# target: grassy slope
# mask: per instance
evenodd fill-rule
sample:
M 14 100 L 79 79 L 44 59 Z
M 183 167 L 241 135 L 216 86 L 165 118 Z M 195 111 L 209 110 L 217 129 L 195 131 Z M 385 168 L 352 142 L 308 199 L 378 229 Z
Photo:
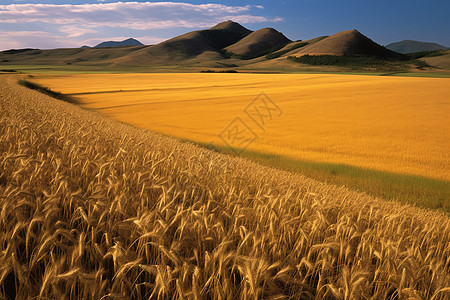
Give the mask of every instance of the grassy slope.
M 427 57 L 420 59 L 431 65 L 433 65 L 441 69 L 448 70 L 450 70 L 450 51 L 446 51 L 447 54 L 441 56 L 431 57 Z
M 320 55 L 334 55 L 339 56 L 346 55 L 344 56 L 353 55 L 369 55 L 379 57 L 393 58 L 400 57 L 400 55 L 381 46 L 363 35 L 356 30 L 349 30 L 340 32 L 319 41 L 311 45 L 309 45 L 293 52 L 291 55 L 296 56 L 300 56 L 305 54 Z
M 323 65 L 328 66 L 338 66 L 349 70 L 360 71 L 389 72 L 406 72 L 410 70 L 420 70 L 424 69 L 428 70 L 433 70 L 433 67 L 421 60 L 415 59 L 402 60 L 396 59 L 383 59 L 371 56 L 345 56 L 323 55 L 309 55 L 307 54 L 299 57 L 287 57 L 292 61 L 298 63 L 319 66 Z
M 271 28 L 265 28 L 260 30 L 253 32 L 237 42 L 224 49 L 235 55 L 237 55 L 245 59 L 249 59 L 259 57 L 264 55 L 272 51 L 278 50 L 286 45 L 292 41 L 287 38 L 281 33 Z
M 277 58 L 283 56 L 289 56 L 291 52 L 292 53 L 296 52 L 297 49 L 313 44 L 324 39 L 329 36 L 321 36 L 323 37 L 319 37 L 312 39 L 304 41 L 295 41 L 288 44 L 282 48 L 267 55 L 266 54 L 266 59 L 272 59 Z
M 447 170 L 450 158 L 446 150 L 448 130 L 446 107 L 448 88 L 446 79 L 389 78 L 383 77 L 320 75 L 263 75 L 221 74 L 190 74 L 187 82 L 185 74 L 128 74 L 120 75 L 44 76 L 35 78 L 36 82 L 65 93 L 74 94 L 82 93 L 84 107 L 98 109 L 114 118 L 162 133 L 205 142 L 222 143 L 218 136 L 235 116 L 245 117 L 245 122 L 252 122 L 241 112 L 261 91 L 265 91 L 285 112 L 280 118 L 271 122 L 264 133 L 258 132 L 261 138 L 250 146 L 255 151 L 278 154 L 296 159 L 348 164 L 365 168 L 450 180 Z M 121 90 L 121 94 L 108 92 Z
M 406 72 L 424 70 L 433 73 L 442 73 L 443 70 L 450 68 L 448 51 L 436 50 L 438 51 L 426 51 L 406 54 L 401 57 L 387 59 L 373 56 L 361 55 L 344 56 L 328 55 L 315 55 L 289 56 L 288 59 L 297 63 L 318 66 L 339 66 L 353 71 L 362 70 L 370 70 L 378 72 Z M 443 73 L 445 75 L 450 73 Z
M 69 48 L 46 50 L 36 50 L 14 53 L 4 52 L 0 53 L 0 63 L 7 63 L 29 65 L 58 65 L 62 66 L 67 65 L 88 65 L 99 66 L 112 59 L 129 55 L 148 46 L 127 46 L 125 47 L 97 48 Z
M 438 209 L 450 214 L 450 182 L 419 176 L 392 173 L 362 168 L 343 164 L 309 161 L 303 161 L 269 153 L 263 153 L 249 150 L 245 150 L 238 155 L 268 166 L 292 172 L 295 172 L 315 179 L 321 181 L 344 186 L 367 193 L 373 196 L 397 201 L 426 208 Z M 183 139 L 183 140 L 226 154 L 235 155 L 235 152 L 226 147 Z

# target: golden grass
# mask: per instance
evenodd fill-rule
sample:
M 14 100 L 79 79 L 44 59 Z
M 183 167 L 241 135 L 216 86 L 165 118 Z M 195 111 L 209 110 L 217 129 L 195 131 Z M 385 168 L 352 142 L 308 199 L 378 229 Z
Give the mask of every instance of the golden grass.
M 293 174 L 267 168 L 242 159 L 222 155 L 114 121 L 17 85 L 15 76 L 0 76 L 0 298 L 81 299 L 170 299 L 177 298 L 216 299 L 324 299 L 449 299 L 450 285 L 450 219 L 443 214 L 383 201 Z
M 447 51 L 447 54 L 441 56 L 431 57 L 422 58 L 421 60 L 422 60 L 426 62 L 431 65 L 435 66 L 441 69 L 450 69 L 450 51 Z
M 450 108 L 450 79 L 440 78 L 410 78 L 346 75 L 276 75 L 230 74 L 110 74 L 103 75 L 44 76 L 37 78 L 36 82 L 65 93 L 92 93 L 78 95 L 85 107 L 97 109 L 117 119 L 162 133 L 200 142 L 224 145 L 219 135 L 234 118 L 240 116 L 255 132 L 260 137 L 248 149 L 263 153 L 271 153 L 301 160 L 345 164 L 353 166 L 403 174 L 417 175 L 450 181 L 450 123 L 448 119 Z M 263 130 L 254 124 L 242 111 L 263 90 L 284 112 L 282 117 L 269 121 Z

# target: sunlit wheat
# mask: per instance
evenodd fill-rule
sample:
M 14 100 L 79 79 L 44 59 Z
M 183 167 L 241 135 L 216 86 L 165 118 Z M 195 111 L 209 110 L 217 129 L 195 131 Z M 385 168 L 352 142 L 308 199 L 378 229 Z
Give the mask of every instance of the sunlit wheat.
M 385 201 L 289 173 L 267 168 L 245 160 L 223 155 L 120 123 L 19 86 L 15 76 L 0 76 L 0 298 L 83 299 L 164 299 L 183 298 L 208 299 L 450 299 L 450 220 L 445 214 Z

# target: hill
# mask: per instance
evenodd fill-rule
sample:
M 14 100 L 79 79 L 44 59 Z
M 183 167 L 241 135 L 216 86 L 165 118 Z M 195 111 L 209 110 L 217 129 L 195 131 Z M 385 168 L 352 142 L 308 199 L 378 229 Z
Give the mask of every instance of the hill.
M 328 37 L 313 44 L 309 45 L 291 53 L 292 56 L 299 56 L 307 54 L 312 55 L 328 55 L 341 56 L 364 55 L 373 56 L 383 58 L 398 58 L 400 55 L 376 43 L 356 30 L 350 30 L 348 31 L 343 31 Z
M 115 47 L 126 42 L 135 43 L 131 39 L 121 42 L 104 42 L 93 48 L 41 50 L 35 49 L 11 50 L 0 52 L 0 62 L 7 63 L 11 62 L 25 64 L 71 64 L 96 65 L 100 64 L 134 66 L 140 66 L 171 65 L 181 62 L 190 63 L 194 58 L 199 58 L 202 63 L 212 62 L 225 59 L 222 54 L 224 53 L 224 48 L 237 42 L 252 32 L 252 31 L 233 21 L 225 21 L 209 29 L 190 32 L 168 40 L 156 45 L 150 46 L 133 46 Z
M 450 50 L 446 50 L 441 52 L 442 55 L 434 56 L 430 56 L 426 57 L 426 56 L 420 59 L 424 61 L 428 64 L 436 67 L 443 70 L 450 70 Z
M 138 50 L 147 47 L 145 46 L 123 46 L 125 47 L 92 48 L 69 48 L 45 50 L 33 49 L 8 50 L 6 51 L 0 52 L 0 62 L 7 63 L 21 64 L 38 65 L 94 65 L 105 64 L 106 61 L 121 57 L 125 57 Z
M 307 44 L 308 45 L 313 44 L 328 37 L 329 36 L 323 36 L 315 38 L 308 40 L 302 41 L 302 40 L 290 42 L 285 46 L 277 51 L 273 52 L 276 53 L 282 51 L 282 52 L 287 53 L 290 51 L 292 51 L 292 48 L 296 48 L 303 45 L 303 44 Z
M 283 34 L 272 28 L 265 28 L 254 32 L 248 35 L 236 43 L 224 49 L 233 54 L 237 55 L 245 59 L 249 59 L 257 57 L 264 55 L 273 50 L 278 50 L 283 47 L 292 41 L 285 37 Z
M 206 52 L 210 52 L 214 57 L 221 58 L 217 55 L 224 48 L 237 42 L 245 37 L 252 32 L 246 28 L 235 22 L 231 21 L 227 21 L 219 24 L 209 29 L 190 32 L 163 42 L 159 44 L 145 48 L 131 55 L 127 60 L 130 63 L 141 63 L 147 61 L 151 63 L 171 64 L 175 61 L 181 61 L 194 58 Z
M 224 30 L 224 31 L 232 33 L 237 36 L 242 38 L 243 37 L 247 36 L 248 34 L 252 33 L 252 31 L 244 27 L 238 23 L 231 20 L 230 20 L 223 22 L 216 25 L 209 30 Z
M 386 46 L 384 46 L 388 49 L 399 53 L 406 54 L 418 52 L 432 51 L 441 50 L 446 50 L 450 49 L 444 46 L 443 46 L 436 43 L 425 42 L 410 40 L 406 40 L 398 42 L 392 43 Z
M 319 37 L 304 41 L 297 41 L 291 42 L 286 45 L 280 49 L 270 53 L 265 57 L 268 59 L 272 59 L 277 58 L 283 56 L 289 56 L 289 54 L 294 52 L 294 50 L 313 44 L 329 36 L 321 36 L 323 37 Z
M 84 68 L 106 68 L 123 70 L 133 68 L 144 69 L 148 67 L 159 70 L 187 68 L 196 71 L 215 69 L 219 70 L 230 69 L 246 72 L 260 72 L 264 70 L 268 72 L 282 72 L 297 71 L 301 69 L 305 71 L 335 71 L 344 70 L 348 60 L 344 60 L 339 68 L 316 64 L 312 69 L 311 64 L 296 65 L 290 61 L 285 61 L 288 57 L 303 56 L 307 54 L 315 56 L 319 55 L 342 56 L 371 56 L 378 59 L 377 64 L 384 64 L 386 59 L 397 58 L 405 59 L 403 55 L 384 48 L 355 30 L 341 32 L 331 36 L 322 36 L 309 40 L 292 42 L 280 32 L 271 28 L 265 28 L 254 32 L 233 21 L 229 20 L 218 24 L 208 29 L 193 31 L 170 39 L 155 45 L 144 46 L 138 41 L 130 39 L 120 42 L 103 42 L 95 47 L 67 48 L 46 50 L 34 49 L 13 49 L 0 52 L 0 64 L 7 69 L 14 65 L 31 66 L 40 65 L 42 70 L 47 69 L 46 65 L 51 65 L 58 68 L 62 65 L 72 65 Z M 447 62 L 441 60 L 432 64 L 447 67 Z M 422 70 L 427 67 L 424 59 L 418 67 Z M 403 71 L 411 70 L 408 64 L 404 64 Z M 127 44 L 139 44 L 138 46 L 120 46 Z
M 140 46 L 144 45 L 139 41 L 133 38 L 130 38 L 119 42 L 115 41 L 109 41 L 103 42 L 93 47 L 96 48 L 112 47 L 125 46 Z

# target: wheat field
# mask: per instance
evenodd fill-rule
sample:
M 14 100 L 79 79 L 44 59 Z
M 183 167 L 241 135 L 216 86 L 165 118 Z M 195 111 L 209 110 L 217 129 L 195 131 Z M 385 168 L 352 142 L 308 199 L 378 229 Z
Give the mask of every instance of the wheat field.
M 84 107 L 97 110 L 122 121 L 165 134 L 199 142 L 220 145 L 228 145 L 219 135 L 237 116 L 259 137 L 249 145 L 231 145 L 262 153 L 268 153 L 300 160 L 340 164 L 394 173 L 414 175 L 441 180 L 450 181 L 450 124 L 448 120 L 450 112 L 450 78 L 421 78 L 353 75 L 313 74 L 85 74 L 71 75 L 41 75 L 32 80 L 51 88 L 78 97 Z M 245 111 L 262 91 L 281 109 L 281 117 L 277 110 L 271 111 L 273 115 L 261 126 L 256 114 L 256 124 Z M 260 109 L 260 113 L 267 115 L 267 111 Z
M 241 158 L 224 155 L 119 122 L 17 85 L 18 76 L 2 75 L 0 82 L 0 299 L 183 299 L 450 299 L 450 219 L 442 213 L 389 202 L 294 174 L 264 167 Z

